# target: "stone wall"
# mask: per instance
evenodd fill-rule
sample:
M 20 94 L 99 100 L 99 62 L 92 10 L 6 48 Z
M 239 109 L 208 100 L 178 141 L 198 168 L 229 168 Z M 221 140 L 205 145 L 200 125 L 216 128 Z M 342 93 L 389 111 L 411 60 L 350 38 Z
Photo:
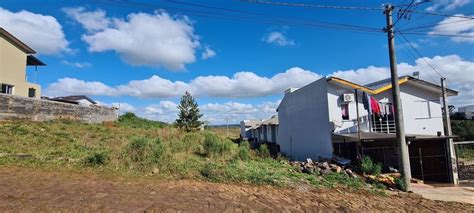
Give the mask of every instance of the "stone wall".
M 59 119 L 77 120 L 92 123 L 97 123 L 109 121 L 115 121 L 117 118 L 117 112 L 115 109 L 101 106 L 91 106 L 91 107 L 65 103 L 39 99 L 22 97 L 11 95 L 0 94 L 0 120 L 26 119 L 36 121 L 43 121 Z

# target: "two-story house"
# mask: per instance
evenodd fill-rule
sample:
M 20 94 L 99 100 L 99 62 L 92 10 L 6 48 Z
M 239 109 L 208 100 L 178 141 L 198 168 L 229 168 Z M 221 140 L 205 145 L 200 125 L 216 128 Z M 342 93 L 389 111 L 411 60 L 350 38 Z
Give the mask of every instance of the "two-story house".
M 28 82 L 26 72 L 26 66 L 44 66 L 45 64 L 32 55 L 36 53 L 36 52 L 17 38 L 2 28 L 0 28 L 0 93 L 35 98 L 41 98 L 41 89 L 40 85 Z
M 396 132 L 390 78 L 363 86 L 346 80 L 334 77 L 320 79 L 299 89 L 287 90 L 283 99 L 278 108 L 279 122 L 279 131 L 277 142 L 280 146 L 281 152 L 293 159 L 302 160 L 309 158 L 317 159 L 320 157 L 331 158 L 335 155 L 357 161 L 364 155 L 368 155 L 376 161 L 382 163 L 385 169 L 389 167 L 398 168 L 398 157 L 396 145 Z M 444 182 L 452 181 L 453 177 L 450 175 L 452 150 L 449 149 L 447 139 L 443 134 L 443 123 L 440 99 L 441 95 L 441 86 L 409 76 L 399 78 L 400 91 L 406 135 L 409 146 L 412 176 L 420 179 Z M 453 96 L 458 95 L 456 91 L 448 89 L 447 96 Z

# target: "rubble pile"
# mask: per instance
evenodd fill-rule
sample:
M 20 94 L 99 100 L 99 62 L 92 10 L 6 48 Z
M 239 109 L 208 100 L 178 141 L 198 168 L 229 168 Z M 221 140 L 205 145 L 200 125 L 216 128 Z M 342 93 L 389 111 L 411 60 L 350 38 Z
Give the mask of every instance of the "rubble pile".
M 318 161 L 314 161 L 309 158 L 305 161 L 294 161 L 290 164 L 297 169 L 296 170 L 300 172 L 318 176 L 321 175 L 326 175 L 332 173 L 344 173 L 353 178 L 357 178 L 358 176 L 349 166 L 350 161 L 341 162 L 336 160 L 326 160 L 328 159 Z

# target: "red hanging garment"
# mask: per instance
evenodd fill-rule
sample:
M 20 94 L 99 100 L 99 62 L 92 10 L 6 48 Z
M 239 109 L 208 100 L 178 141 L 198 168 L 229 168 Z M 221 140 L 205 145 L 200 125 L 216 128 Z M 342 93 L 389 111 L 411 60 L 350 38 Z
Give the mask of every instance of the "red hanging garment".
M 381 110 L 377 100 L 375 98 L 371 97 L 370 98 L 370 103 L 372 111 L 373 114 L 376 115 L 380 116 Z

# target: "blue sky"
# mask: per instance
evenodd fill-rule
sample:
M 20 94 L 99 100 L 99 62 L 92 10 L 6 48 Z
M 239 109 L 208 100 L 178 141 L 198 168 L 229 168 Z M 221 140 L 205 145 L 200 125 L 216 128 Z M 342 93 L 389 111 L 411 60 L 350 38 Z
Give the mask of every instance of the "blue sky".
M 386 34 L 336 30 L 317 27 L 322 21 L 383 29 L 385 18 L 381 11 L 359 10 L 341 10 L 259 4 L 240 1 L 187 1 L 185 5 L 178 1 L 153 1 L 133 0 L 136 4 L 97 0 L 44 1 L 24 0 L 3 0 L 0 4 L 0 25 L 36 50 L 40 59 L 49 65 L 39 68 L 37 82 L 42 85 L 43 95 L 51 96 L 81 94 L 89 95 L 106 106 L 121 103 L 122 111 L 132 111 L 148 118 L 173 122 L 180 96 L 186 89 L 196 95 L 205 119 L 214 124 L 224 123 L 227 118 L 233 123 L 250 118 L 264 118 L 276 113 L 275 109 L 286 88 L 302 86 L 324 76 L 335 75 L 361 84 L 389 77 Z M 426 35 L 430 33 L 474 36 L 474 19 L 413 14 L 410 20 L 401 19 L 398 24 L 401 30 L 426 25 L 434 25 L 423 29 L 423 35 L 405 35 L 426 58 L 422 60 L 400 37 L 396 37 L 398 62 L 401 75 L 420 70 L 421 78 L 432 81 L 440 78 L 424 61 L 431 63 L 449 80 L 451 87 L 460 91 L 460 95 L 450 101 L 457 105 L 473 104 L 474 62 L 474 39 L 470 37 L 439 37 Z M 474 3 L 470 0 L 441 0 L 422 4 L 415 10 L 424 12 L 450 14 L 470 15 L 474 9 Z M 404 1 L 327 1 L 297 1 L 301 3 L 342 6 L 379 7 L 384 3 L 399 4 Z M 29 81 L 33 81 L 33 69 L 28 68 Z

